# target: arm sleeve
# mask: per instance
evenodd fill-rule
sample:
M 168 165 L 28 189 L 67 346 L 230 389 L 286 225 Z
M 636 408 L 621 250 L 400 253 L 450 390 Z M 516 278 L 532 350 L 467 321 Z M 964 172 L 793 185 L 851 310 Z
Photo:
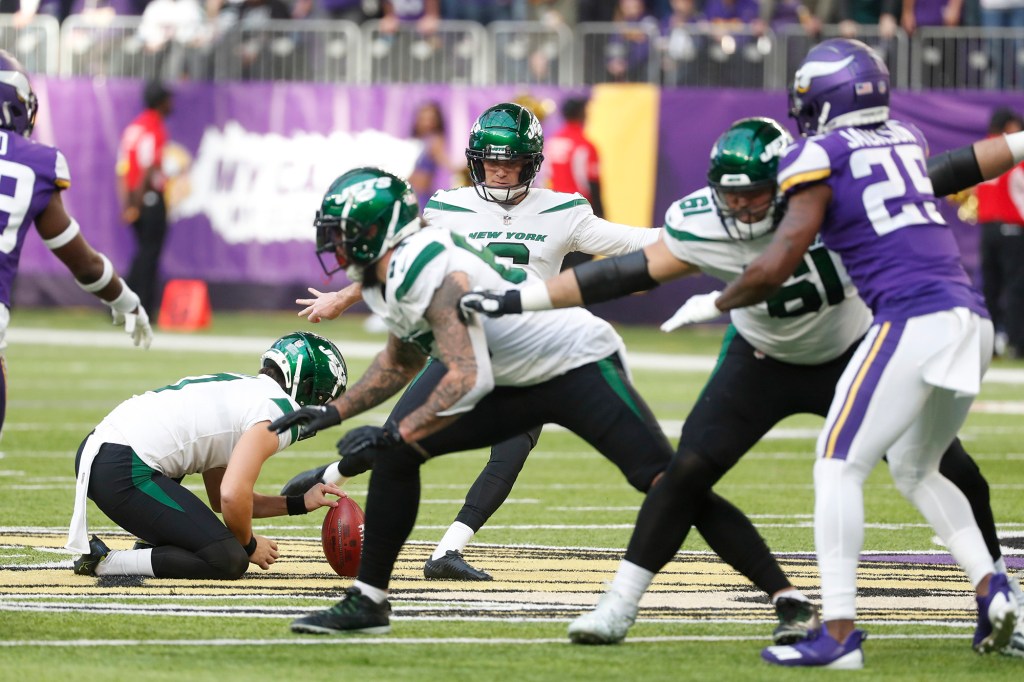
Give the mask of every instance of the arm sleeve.
M 571 242 L 571 250 L 599 256 L 615 256 L 640 250 L 660 239 L 661 229 L 635 227 L 615 223 L 596 217 L 589 208 L 574 232 Z
M 935 196 L 940 197 L 956 193 L 984 181 L 972 144 L 929 157 L 927 161 L 928 176 L 931 179 Z

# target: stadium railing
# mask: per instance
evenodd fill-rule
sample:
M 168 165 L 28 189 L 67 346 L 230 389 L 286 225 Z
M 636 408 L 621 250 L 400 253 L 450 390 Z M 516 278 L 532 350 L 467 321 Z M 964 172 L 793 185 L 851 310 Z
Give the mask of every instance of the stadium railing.
M 14 15 L 0 15 L 0 46 L 18 59 L 32 73 L 56 74 L 59 62 L 60 25 L 55 18 L 45 15 L 38 15 L 32 18 L 26 26 L 19 28 L 14 25 Z
M 38 15 L 22 28 L 14 27 L 13 15 L 0 15 L 0 46 L 18 57 L 31 72 L 51 75 L 210 80 L 287 80 L 335 83 L 434 83 L 553 85 L 568 87 L 609 82 L 644 82 L 666 86 L 762 88 L 784 88 L 813 41 L 798 25 L 756 35 L 747 29 L 685 26 L 662 35 L 656 23 L 584 23 L 573 29 L 536 22 L 495 22 L 486 28 L 473 22 L 441 22 L 431 34 L 420 33 L 415 24 L 402 25 L 392 33 L 383 32 L 379 21 L 356 23 L 330 20 L 273 20 L 257 26 L 212 24 L 190 36 L 154 36 L 137 16 L 83 14 L 70 16 L 60 27 L 51 16 Z M 888 63 L 896 89 L 936 89 L 1021 90 L 1024 86 L 1024 34 L 1015 29 L 920 27 L 911 38 L 899 29 L 893 37 L 883 37 L 876 26 L 858 26 L 858 37 L 875 47 Z M 838 25 L 824 26 L 821 37 L 840 36 Z

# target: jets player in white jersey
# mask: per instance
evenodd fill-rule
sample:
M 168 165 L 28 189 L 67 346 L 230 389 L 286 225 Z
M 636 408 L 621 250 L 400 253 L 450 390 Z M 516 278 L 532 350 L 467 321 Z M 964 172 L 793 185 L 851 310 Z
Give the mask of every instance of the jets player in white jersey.
M 473 186 L 439 191 L 430 198 L 422 215 L 427 223 L 445 228 L 478 247 L 487 247 L 503 264 L 545 279 L 557 274 L 566 255 L 572 252 L 609 256 L 633 252 L 657 241 L 660 231 L 615 224 L 595 216 L 589 203 L 580 194 L 568 194 L 531 186 L 543 160 L 543 136 L 540 122 L 529 110 L 517 104 L 505 103 L 490 107 L 480 115 L 471 130 L 466 154 Z M 539 435 L 539 428 L 494 446 L 488 463 L 468 493 L 465 504 L 423 568 L 427 579 L 490 580 L 491 575 L 470 565 L 461 554 L 468 542 L 505 500 Z M 340 291 L 326 293 L 310 290 L 317 298 L 298 301 L 307 307 L 298 314 L 311 320 L 332 319 L 363 296 L 359 283 Z M 319 481 L 335 482 L 342 479 L 334 462 L 296 476 L 281 492 L 293 493 Z M 426 372 L 444 373 L 444 366 L 432 364 Z
M 792 586 L 749 520 L 711 488 L 778 420 L 803 411 L 825 417 L 842 372 L 871 324 L 872 315 L 858 295 L 837 255 L 815 243 L 784 286 L 764 304 L 733 310 L 718 366 L 684 424 L 678 450 L 662 482 L 647 495 L 619 573 L 596 610 L 577 619 L 568 630 L 574 642 L 601 644 L 622 641 L 634 620 L 640 598 L 655 573 L 678 551 L 693 524 L 715 551 L 773 598 L 781 622 L 774 634 L 775 643 L 792 643 L 806 637 L 819 623 L 814 609 Z M 658 282 L 701 271 L 727 282 L 735 280 L 772 240 L 772 232 L 781 214 L 775 179 L 779 157 L 793 138 L 776 122 L 762 117 L 738 121 L 713 144 L 708 175 L 709 185 L 677 201 L 667 212 L 663 241 L 647 250 L 645 271 L 627 263 L 642 254 L 579 267 L 549 283 L 539 295 L 560 307 L 574 300 L 557 292 L 556 286 L 575 280 L 585 301 L 648 287 Z M 991 555 L 1003 565 L 984 477 L 956 439 L 942 458 L 941 472 L 966 493 Z M 694 310 L 719 296 L 717 292 L 691 298 L 662 328 L 667 332 L 693 320 Z M 503 308 L 507 297 L 470 294 L 469 299 Z M 1024 638 L 1016 638 L 1007 653 L 1024 656 Z M 525 289 L 514 293 L 525 310 L 533 293 Z M 613 267 L 626 278 L 601 278 L 601 270 Z
M 630 484 L 642 492 L 650 488 L 668 462 L 672 449 L 649 409 L 631 385 L 624 363 L 622 341 L 610 324 L 579 308 L 498 320 L 463 319 L 457 306 L 460 296 L 476 287 L 493 288 L 527 281 L 527 272 L 501 264 L 490 250 L 477 248 L 461 235 L 422 223 L 414 194 L 406 181 L 378 169 L 353 170 L 337 179 L 324 198 L 316 221 L 318 250 L 326 271 L 344 268 L 351 279 L 362 282 L 364 300 L 390 329 L 385 349 L 378 354 L 365 374 L 339 399 L 321 407 L 307 407 L 280 418 L 270 426 L 280 432 L 303 424 L 306 433 L 336 425 L 395 396 L 423 367 L 428 354 L 447 370 L 423 375 L 405 392 L 383 427 L 364 426 L 349 432 L 339 443 L 343 475 L 348 464 L 373 464 L 366 505 L 365 533 L 358 579 L 336 607 L 295 620 L 292 631 L 309 633 L 386 632 L 391 627 L 387 591 L 395 561 L 414 524 L 420 497 L 419 467 L 430 457 L 492 445 L 547 423 L 557 423 L 578 434 L 619 467 Z
M 271 421 L 304 405 L 320 405 L 339 396 L 346 388 L 347 372 L 343 356 L 332 342 L 309 332 L 293 332 L 278 339 L 262 356 L 258 377 L 226 372 L 189 377 L 122 402 L 84 439 L 76 457 L 77 487 L 67 547 L 83 554 L 74 563 L 75 574 L 100 576 L 124 575 L 200 579 L 238 579 L 252 562 L 265 570 L 279 558 L 275 541 L 253 533 L 252 519 L 302 513 L 338 503 L 324 494 L 344 495 L 335 485 L 315 484 L 301 494 L 288 497 L 257 494 L 253 489 L 264 461 L 297 440 L 297 428 L 276 435 L 265 428 Z M 141 539 L 132 550 L 112 551 L 95 535 L 89 541 L 86 519 L 87 496 L 114 522 Z M 212 509 L 179 483 L 182 476 L 201 472 Z M 213 511 L 223 513 L 223 524 Z

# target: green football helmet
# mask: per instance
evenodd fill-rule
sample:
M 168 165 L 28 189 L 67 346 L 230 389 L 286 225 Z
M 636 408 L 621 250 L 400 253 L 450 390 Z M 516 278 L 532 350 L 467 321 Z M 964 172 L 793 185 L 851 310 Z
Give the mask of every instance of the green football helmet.
M 748 118 L 737 121 L 719 137 L 712 148 L 707 176 L 718 212 L 730 236 L 738 240 L 754 239 L 774 230 L 782 216 L 781 199 L 777 190 L 777 174 L 779 159 L 784 151 L 793 141 L 792 135 L 776 121 L 768 118 Z M 730 209 L 723 193 L 762 192 L 765 188 L 772 190 L 772 199 L 764 216 L 752 222 L 744 222 L 737 218 L 738 211 Z
M 310 332 L 297 331 L 285 335 L 275 341 L 261 357 L 261 366 L 276 366 L 284 377 L 283 389 L 301 406 L 322 405 L 335 399 L 346 390 L 348 377 L 346 363 L 340 351 L 334 343 L 323 337 Z
M 315 219 L 317 253 L 324 271 L 329 275 L 343 268 L 352 281 L 362 281 L 366 268 L 376 262 L 392 247 L 421 227 L 417 198 L 408 183 L 397 176 L 377 168 L 363 167 L 349 171 L 336 179 L 326 193 Z
M 543 158 L 543 132 L 540 122 L 534 114 L 519 104 L 503 103 L 491 107 L 484 111 L 471 128 L 466 154 L 470 177 L 478 195 L 484 200 L 502 203 L 509 203 L 526 194 L 540 169 Z M 485 185 L 484 159 L 491 160 L 504 160 L 527 159 L 516 184 L 510 187 Z

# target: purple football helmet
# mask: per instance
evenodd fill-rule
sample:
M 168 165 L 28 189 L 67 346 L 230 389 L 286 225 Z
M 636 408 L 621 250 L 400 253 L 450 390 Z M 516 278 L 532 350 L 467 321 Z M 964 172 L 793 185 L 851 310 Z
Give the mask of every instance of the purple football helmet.
M 884 61 L 868 46 L 860 41 L 849 39 L 828 39 L 813 47 L 796 72 L 790 95 L 790 116 L 796 120 L 801 134 L 805 136 L 823 133 L 840 127 L 869 125 L 884 122 L 889 117 L 890 76 Z
M 27 74 L 18 60 L 4 50 L 0 50 L 0 128 L 13 131 L 26 137 L 30 135 L 34 125 L 37 111 L 37 99 L 31 88 Z

